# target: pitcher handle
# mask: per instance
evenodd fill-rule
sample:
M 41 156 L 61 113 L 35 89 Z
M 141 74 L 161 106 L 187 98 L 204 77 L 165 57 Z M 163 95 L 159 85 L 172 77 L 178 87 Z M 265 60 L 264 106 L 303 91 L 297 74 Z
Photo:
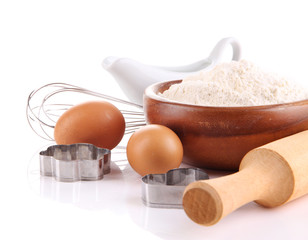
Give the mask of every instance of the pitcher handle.
M 217 63 L 221 61 L 223 53 L 228 45 L 231 45 L 233 52 L 232 60 L 235 61 L 236 61 L 240 60 L 241 56 L 241 48 L 240 44 L 237 39 L 236 39 L 233 37 L 227 37 L 229 38 L 224 38 L 219 41 L 213 49 L 208 58 L 212 63 L 212 65 L 216 65 Z

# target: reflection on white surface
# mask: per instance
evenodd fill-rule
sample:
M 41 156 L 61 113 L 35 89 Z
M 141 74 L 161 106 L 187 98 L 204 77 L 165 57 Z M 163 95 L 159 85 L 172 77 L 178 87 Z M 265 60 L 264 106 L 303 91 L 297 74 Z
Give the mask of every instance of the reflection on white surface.
M 43 197 L 60 202 L 65 203 L 69 203 L 76 204 L 84 208 L 89 208 L 89 206 L 94 207 L 97 205 L 99 207 L 96 203 L 102 202 L 102 201 L 106 200 L 106 196 L 104 193 L 104 187 L 101 181 L 89 182 L 80 181 L 71 183 L 59 182 L 49 177 L 40 177 L 40 195 Z
M 127 217 L 129 222 L 134 224 L 138 227 L 160 238 L 167 239 L 207 239 L 225 239 L 227 235 L 229 239 L 246 239 L 249 232 L 249 239 L 272 239 L 277 238 L 284 239 L 288 239 L 292 236 L 297 236 L 296 229 L 304 229 L 308 212 L 308 195 L 287 204 L 283 206 L 271 209 L 264 208 L 254 203 L 247 204 L 227 216 L 214 226 L 208 227 L 201 226 L 191 221 L 186 215 L 183 209 L 170 209 L 152 208 L 144 206 L 141 199 L 141 177 L 132 170 L 126 159 L 125 151 L 118 149 L 112 156 L 111 169 L 110 174 L 105 175 L 103 179 L 98 181 L 82 181 L 70 183 L 57 181 L 52 177 L 44 177 L 39 174 L 38 158 L 35 153 L 33 159 L 29 162 L 28 177 L 29 185 L 33 192 L 45 199 L 48 199 L 60 203 L 72 205 L 78 208 L 99 213 L 102 212 L 102 218 L 106 217 L 106 211 L 116 218 L 120 218 Z M 211 178 L 217 177 L 230 173 L 226 172 L 207 171 Z M 181 167 L 188 167 L 184 163 Z M 306 237 L 302 232 L 300 236 Z

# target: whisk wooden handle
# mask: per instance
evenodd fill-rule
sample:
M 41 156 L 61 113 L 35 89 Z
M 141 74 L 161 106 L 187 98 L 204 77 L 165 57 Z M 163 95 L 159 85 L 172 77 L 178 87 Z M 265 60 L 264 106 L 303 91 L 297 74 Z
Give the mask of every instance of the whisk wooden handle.
M 203 225 L 212 225 L 218 222 L 222 218 L 241 206 L 251 201 L 255 201 L 261 205 L 267 207 L 275 207 L 308 193 L 308 130 L 289 137 L 281 139 L 251 151 L 244 157 L 241 163 L 239 172 L 234 174 L 219 178 L 195 182 L 189 185 L 185 190 L 183 198 L 183 206 L 186 213 L 193 221 Z

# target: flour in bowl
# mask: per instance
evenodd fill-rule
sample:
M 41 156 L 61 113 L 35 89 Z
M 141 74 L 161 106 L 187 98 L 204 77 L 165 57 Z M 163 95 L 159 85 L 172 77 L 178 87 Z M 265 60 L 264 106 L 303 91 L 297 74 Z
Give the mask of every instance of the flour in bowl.
M 172 85 L 169 89 L 165 91 L 160 95 L 170 100 L 191 104 L 207 106 L 253 106 L 275 104 L 284 103 L 308 99 L 308 90 L 291 82 L 284 78 L 274 74 L 266 72 L 250 62 L 245 60 L 239 61 L 232 61 L 228 63 L 219 64 L 210 71 L 205 71 L 193 76 L 186 77 L 181 83 Z

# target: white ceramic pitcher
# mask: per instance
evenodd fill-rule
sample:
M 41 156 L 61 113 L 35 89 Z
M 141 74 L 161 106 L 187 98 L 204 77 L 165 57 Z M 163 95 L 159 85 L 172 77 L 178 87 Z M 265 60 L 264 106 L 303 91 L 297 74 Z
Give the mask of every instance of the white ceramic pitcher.
M 125 58 L 121 58 L 110 56 L 104 59 L 102 63 L 103 68 L 109 72 L 114 77 L 121 88 L 131 102 L 142 105 L 143 101 L 143 94 L 145 89 L 150 85 L 158 82 L 182 79 L 188 75 L 192 75 L 200 71 L 211 69 L 222 59 L 223 52 L 229 44 L 232 46 L 233 52 L 232 60 L 237 61 L 241 58 L 241 48 L 239 43 L 235 38 L 229 37 L 230 38 L 225 38 L 219 41 L 213 49 L 208 58 L 196 62 L 188 65 L 176 67 L 163 67 L 146 65 L 131 59 Z

